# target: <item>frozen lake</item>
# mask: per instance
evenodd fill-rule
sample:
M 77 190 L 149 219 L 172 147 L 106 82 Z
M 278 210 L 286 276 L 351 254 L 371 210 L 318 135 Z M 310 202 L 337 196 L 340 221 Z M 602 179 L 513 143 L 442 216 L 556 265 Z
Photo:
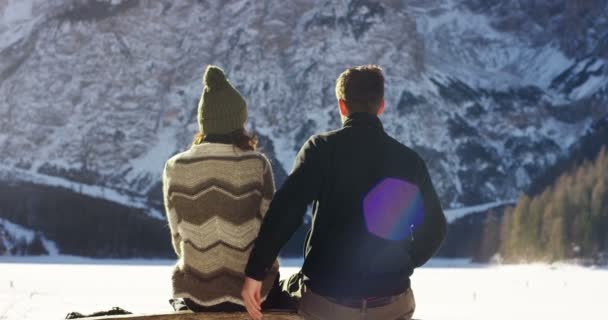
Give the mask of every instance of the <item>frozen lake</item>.
M 412 282 L 417 304 L 415 319 L 465 319 L 469 320 L 510 319 L 608 319 L 606 292 L 608 285 L 608 269 L 598 269 L 564 265 L 487 266 L 470 264 L 460 260 L 432 260 L 427 267 L 416 270 Z M 88 313 L 118 306 L 135 313 L 169 312 L 171 260 L 94 260 L 66 257 L 42 259 L 0 257 L 0 320 L 32 320 L 63 319 L 69 311 Z M 283 262 L 282 275 L 286 276 L 296 271 L 299 260 Z

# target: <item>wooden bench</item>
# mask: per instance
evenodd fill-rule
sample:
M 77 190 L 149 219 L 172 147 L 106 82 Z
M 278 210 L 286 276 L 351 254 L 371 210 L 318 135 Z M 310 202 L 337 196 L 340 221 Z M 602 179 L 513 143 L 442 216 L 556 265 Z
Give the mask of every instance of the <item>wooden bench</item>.
M 84 318 L 83 320 L 229 320 L 227 319 L 236 320 L 249 320 L 251 319 L 248 314 L 243 312 L 229 313 L 203 313 L 181 312 L 173 312 L 175 313 L 162 314 L 140 315 L 101 316 L 103 317 Z M 303 320 L 296 313 L 288 312 L 273 312 L 264 312 L 264 320 Z

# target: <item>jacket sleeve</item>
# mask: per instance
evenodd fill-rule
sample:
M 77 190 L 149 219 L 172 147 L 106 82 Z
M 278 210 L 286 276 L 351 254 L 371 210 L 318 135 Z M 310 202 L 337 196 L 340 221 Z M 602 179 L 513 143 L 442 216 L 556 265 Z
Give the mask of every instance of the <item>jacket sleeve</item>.
M 320 144 L 312 137 L 304 145 L 297 155 L 292 172 L 274 196 L 267 211 L 247 264 L 245 272 L 248 277 L 261 281 L 270 269 L 280 250 L 303 222 L 307 207 L 312 201 L 316 199 L 320 189 L 321 173 Z
M 420 158 L 418 186 L 420 190 L 423 202 L 424 213 L 421 224 L 416 226 L 413 233 L 413 241 L 410 253 L 414 267 L 419 267 L 425 264 L 437 251 L 440 247 L 445 237 L 447 228 L 446 220 L 440 202 L 433 185 L 427 168 L 423 160 Z
M 166 213 L 171 235 L 172 243 L 174 249 L 177 256 L 181 258 L 181 237 L 179 234 L 177 225 L 179 220 L 178 219 L 177 213 L 174 209 L 171 203 L 169 193 L 169 176 L 167 166 L 168 168 L 168 162 L 165 166 L 162 179 L 163 191 L 163 199 Z

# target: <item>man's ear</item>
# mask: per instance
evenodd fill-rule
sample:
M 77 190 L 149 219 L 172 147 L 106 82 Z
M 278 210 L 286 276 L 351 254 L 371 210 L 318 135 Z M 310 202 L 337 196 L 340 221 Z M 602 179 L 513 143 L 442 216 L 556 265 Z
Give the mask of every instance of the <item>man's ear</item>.
M 347 117 L 349 116 L 349 112 L 346 106 L 346 102 L 343 100 L 339 99 L 338 102 L 340 113 L 342 116 Z
M 378 110 L 377 115 L 380 116 L 385 110 L 385 102 L 384 98 L 381 102 L 380 107 Z

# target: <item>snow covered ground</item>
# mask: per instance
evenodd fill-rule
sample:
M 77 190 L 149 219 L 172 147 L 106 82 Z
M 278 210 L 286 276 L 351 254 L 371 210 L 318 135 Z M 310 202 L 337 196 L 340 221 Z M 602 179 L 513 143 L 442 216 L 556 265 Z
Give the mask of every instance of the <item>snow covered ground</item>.
M 491 266 L 477 265 L 461 260 L 432 260 L 427 267 L 417 270 L 412 280 L 417 304 L 416 319 L 465 319 L 469 320 L 486 319 L 606 319 L 605 298 L 605 289 L 608 285 L 608 269 L 561 265 Z M 136 313 L 169 312 L 170 276 L 172 262 L 165 260 L 95 260 L 65 257 L 39 258 L 13 258 L 1 257 L 0 262 L 0 320 L 33 320 L 62 319 L 70 310 L 87 313 L 118 306 Z M 296 271 L 299 260 L 290 260 L 283 263 L 282 275 L 286 276 Z

